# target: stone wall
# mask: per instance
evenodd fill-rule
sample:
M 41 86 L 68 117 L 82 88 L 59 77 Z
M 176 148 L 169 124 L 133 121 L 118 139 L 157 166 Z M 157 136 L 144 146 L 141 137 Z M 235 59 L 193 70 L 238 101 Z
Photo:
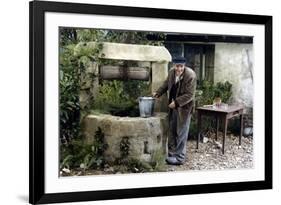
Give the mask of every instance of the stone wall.
M 155 63 L 152 63 L 151 73 L 152 71 L 151 88 L 152 93 L 158 90 L 160 86 L 162 86 L 163 83 L 166 79 L 168 75 L 168 66 L 167 62 L 162 63 L 154 62 Z M 155 109 L 153 109 L 157 112 L 168 112 L 168 98 L 166 93 L 162 95 L 161 98 L 155 101 Z
M 242 103 L 245 107 L 249 108 L 253 106 L 253 94 L 254 88 L 252 75 L 253 69 L 253 44 L 248 44 L 226 43 L 216 43 L 215 50 L 215 62 L 214 79 L 215 83 L 218 82 L 223 82 L 228 81 L 233 84 L 232 92 L 233 90 L 232 100 L 231 98 L 232 103 Z
M 97 95 L 99 83 L 97 77 L 93 77 L 96 76 L 98 76 L 98 66 L 96 63 L 92 62 L 86 69 L 84 73 L 80 76 L 81 84 L 81 86 L 79 96 L 79 100 L 80 106 L 83 110 L 84 109 L 90 106 L 93 101 L 94 97 Z
M 149 162 L 153 154 L 157 152 L 161 154 L 165 157 L 166 153 L 167 146 L 166 145 L 168 136 L 168 126 L 167 113 L 155 113 L 155 116 L 147 118 L 133 117 L 120 117 L 109 115 L 104 114 L 96 115 L 90 115 L 86 116 L 83 122 L 83 128 L 86 139 L 86 142 L 90 144 L 93 143 L 96 132 L 99 126 L 103 132 L 105 138 L 105 142 L 108 146 L 104 154 L 105 160 L 110 163 L 121 157 L 121 153 L 120 144 L 122 140 L 127 139 L 129 143 L 129 153 L 128 158 L 138 159 L 137 160 Z

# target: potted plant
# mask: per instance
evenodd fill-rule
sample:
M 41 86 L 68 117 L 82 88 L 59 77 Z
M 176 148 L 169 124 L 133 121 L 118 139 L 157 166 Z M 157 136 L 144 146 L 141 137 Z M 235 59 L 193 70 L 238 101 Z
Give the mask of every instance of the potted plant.
M 222 93 L 220 89 L 215 89 L 214 94 L 214 96 L 213 105 L 218 106 L 220 106 L 222 102 L 221 95 L 222 97 Z

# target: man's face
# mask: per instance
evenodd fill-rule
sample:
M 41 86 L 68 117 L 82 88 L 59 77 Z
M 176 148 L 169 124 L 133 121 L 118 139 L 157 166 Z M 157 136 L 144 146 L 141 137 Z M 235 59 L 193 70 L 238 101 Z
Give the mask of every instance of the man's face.
M 175 64 L 174 65 L 176 74 L 179 75 L 183 73 L 185 65 L 184 63 L 177 63 Z

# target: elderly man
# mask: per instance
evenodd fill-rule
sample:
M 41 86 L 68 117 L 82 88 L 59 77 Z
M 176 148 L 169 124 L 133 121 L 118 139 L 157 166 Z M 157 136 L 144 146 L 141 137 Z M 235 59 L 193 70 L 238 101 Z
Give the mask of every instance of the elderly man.
M 168 91 L 169 101 L 169 119 L 170 133 L 168 141 L 168 156 L 166 159 L 166 163 L 173 165 L 179 165 L 183 164 L 186 159 L 186 144 L 188 137 L 189 128 L 194 101 L 196 85 L 196 75 L 194 71 L 190 68 L 185 66 L 186 61 L 184 57 L 177 57 L 173 59 L 173 66 L 170 70 L 167 78 L 163 84 L 153 95 L 154 97 L 159 98 L 160 96 Z

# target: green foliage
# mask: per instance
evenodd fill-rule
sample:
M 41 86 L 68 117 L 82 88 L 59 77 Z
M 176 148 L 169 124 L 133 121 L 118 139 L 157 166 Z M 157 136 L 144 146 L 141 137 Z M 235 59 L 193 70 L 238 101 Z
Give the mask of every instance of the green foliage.
M 96 29 L 78 29 L 76 30 L 77 34 L 77 41 L 80 42 L 85 42 L 98 41 L 102 41 L 106 40 L 104 39 L 106 34 L 106 30 Z
M 94 164 L 99 165 L 103 162 L 92 155 L 94 154 L 90 153 L 88 154 L 84 157 L 83 161 L 80 165 L 80 168 L 84 171 L 85 171 L 92 167 Z
M 130 98 L 134 100 L 141 96 L 147 96 L 152 93 L 150 93 L 150 87 L 149 82 L 138 80 L 134 80 L 130 81 L 123 81 L 123 84 L 124 92 L 128 94 Z
M 94 45 L 96 46 L 88 46 L 86 42 L 84 43 L 78 45 L 80 46 L 75 47 L 73 54 L 75 57 L 79 59 L 80 65 L 83 65 L 84 68 L 88 67 L 91 61 L 92 62 L 102 62 L 102 58 L 101 60 L 99 57 L 103 48 L 103 44 L 102 42 L 98 42 Z
M 106 32 L 105 41 L 112 42 L 123 43 L 138 44 L 157 45 L 163 45 L 166 35 L 162 33 L 148 32 L 129 31 L 121 31 L 113 30 L 109 30 Z M 154 41 L 149 41 L 146 36 L 150 34 L 152 34 L 160 37 L 158 38 L 162 40 Z
M 139 159 L 131 158 L 120 158 L 116 160 L 114 167 L 115 171 L 125 173 L 137 173 L 152 172 L 154 171 L 150 163 L 138 160 Z
M 222 100 L 222 102 L 228 102 L 229 98 L 231 97 L 232 93 L 231 88 L 232 90 L 232 84 L 229 82 L 227 81 L 223 83 L 221 82 L 219 82 L 217 83 L 215 88 L 216 88 L 215 96 L 218 97 L 220 97 Z
M 63 143 L 69 143 L 71 140 L 80 136 L 80 122 L 81 110 L 79 102 L 79 94 L 81 86 L 81 77 L 85 73 L 85 68 L 89 66 L 90 61 L 94 60 L 95 56 L 97 56 L 102 48 L 102 47 L 99 43 L 95 48 L 89 49 L 82 49 L 78 54 L 74 55 L 75 51 L 76 43 L 80 41 L 91 41 L 103 35 L 101 30 L 78 29 L 60 28 L 60 45 L 59 68 L 59 74 L 60 96 L 60 137 Z
M 108 145 L 105 143 L 104 138 L 104 134 L 101 129 L 102 128 L 98 128 L 98 130 L 96 131 L 93 144 L 87 144 L 81 140 L 72 140 L 70 143 L 61 145 L 60 165 L 60 169 L 65 168 L 71 169 L 76 168 L 80 168 L 84 171 L 88 169 L 93 168 L 102 167 L 105 163 L 103 155 L 104 151 L 107 149 Z
M 158 152 L 157 152 L 152 155 L 152 158 L 150 162 L 141 161 L 137 159 L 133 158 L 120 158 L 116 160 L 115 165 L 115 170 L 119 172 L 126 173 L 136 173 L 153 172 L 166 171 L 167 165 L 166 167 L 165 160 L 164 155 L 163 155 Z
M 80 167 L 80 164 L 82 164 L 86 155 L 90 153 L 92 153 L 92 146 L 84 143 L 80 140 L 72 140 L 71 142 L 67 144 L 61 145 L 60 162 L 61 160 L 60 167 L 61 169 L 65 167 L 69 168 Z
M 62 157 L 63 160 L 62 161 L 60 164 L 60 169 L 61 169 L 65 168 L 70 169 L 71 165 L 72 165 L 72 161 L 73 155 L 72 154 L 68 154 L 68 155 L 65 156 L 67 157 Z M 65 152 L 67 152 L 66 149 Z
M 215 84 L 212 83 L 208 81 L 203 81 L 203 83 L 198 89 L 196 93 L 196 97 L 197 105 L 199 106 L 213 104 L 213 100 L 217 97 L 220 97 L 222 100 L 222 102 L 227 103 L 229 100 L 232 94 L 231 88 L 232 90 L 232 84 L 227 81 L 225 83 L 219 82 Z
M 143 162 L 139 160 L 131 158 L 131 159 L 128 160 L 127 166 L 127 170 L 128 172 L 137 173 L 141 173 L 151 171 L 149 172 L 153 171 L 153 169 L 149 163 Z
M 105 104 L 121 104 L 128 101 L 129 100 L 129 96 L 124 92 L 122 82 L 120 81 L 114 80 L 112 81 L 103 81 L 99 88 L 99 92 L 96 100 L 95 103 L 96 108 L 103 108 L 107 105 Z
M 60 30 L 59 28 L 60 46 L 64 46 L 77 43 L 77 33 L 75 28 L 61 28 Z
M 60 89 L 60 105 L 59 103 L 60 111 L 60 138 L 64 141 L 62 142 L 67 142 L 74 138 L 78 135 L 79 131 L 79 118 L 80 112 L 79 114 L 80 109 L 79 102 L 79 74 L 78 76 L 79 71 L 78 62 L 76 58 L 72 54 L 73 49 L 74 45 L 69 45 L 61 48 L 60 57 L 59 85 Z
M 94 106 L 94 110 L 104 111 L 104 113 L 110 113 L 114 115 L 121 116 L 139 116 L 138 103 L 137 98 L 143 94 L 148 92 L 148 84 L 141 81 L 136 82 L 132 81 L 119 81 L 115 80 L 111 81 L 103 80 L 101 85 L 99 88 L 99 92 L 95 100 Z

